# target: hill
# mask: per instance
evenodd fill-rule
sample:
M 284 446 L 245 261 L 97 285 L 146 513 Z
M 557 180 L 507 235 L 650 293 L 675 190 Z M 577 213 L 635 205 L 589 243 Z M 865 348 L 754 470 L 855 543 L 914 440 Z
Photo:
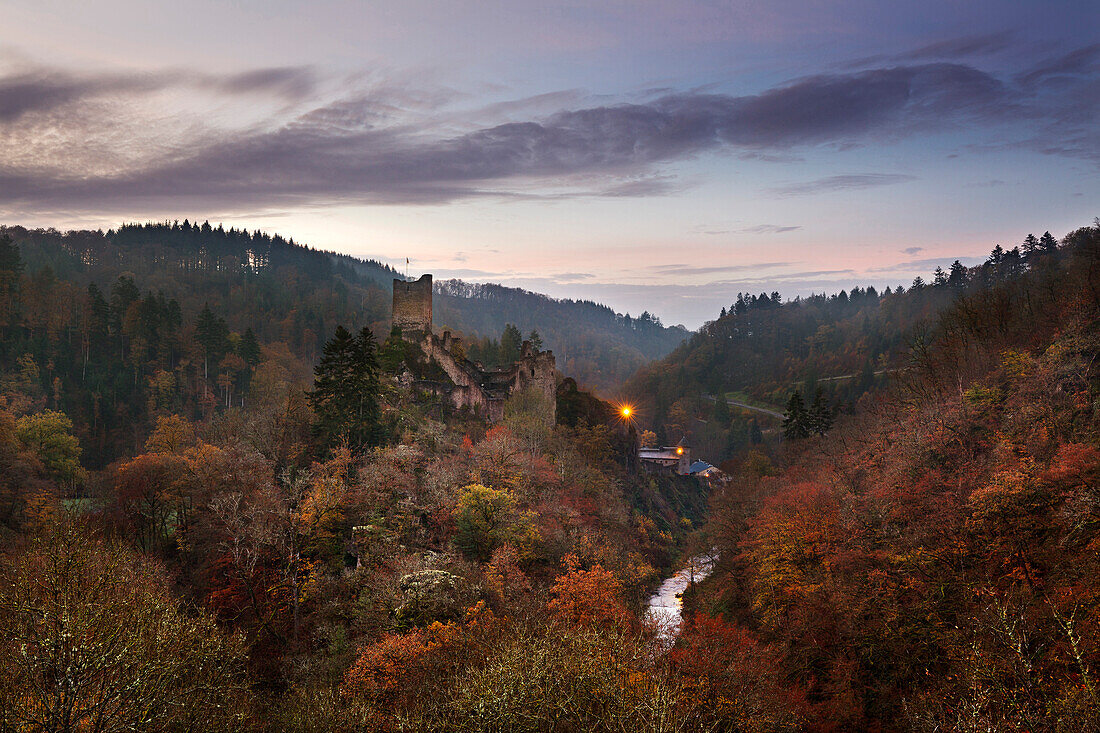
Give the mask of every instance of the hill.
M 730 466 L 735 478 L 713 496 L 707 532 L 697 540 L 721 558 L 711 579 L 687 605 L 724 616 L 774 655 L 776 672 L 790 685 L 806 691 L 811 730 L 1096 730 L 1100 722 L 1096 677 L 1100 662 L 1100 568 L 1096 563 L 1100 534 L 1100 371 L 1100 224 L 1069 233 L 1059 245 L 1031 251 L 1020 269 L 1002 278 L 997 276 L 998 256 L 967 274 L 968 281 L 896 358 L 904 367 L 886 388 L 871 391 L 826 435 L 765 446 Z
M 338 323 L 370 326 L 381 339 L 388 331 L 391 280 L 402 276 L 384 263 L 311 248 L 280 236 L 185 221 L 159 224 L 127 224 L 109 232 L 32 230 L 14 226 L 0 229 L 14 239 L 30 276 L 49 268 L 53 278 L 82 290 L 93 282 L 104 292 L 120 275 L 129 274 L 140 289 L 177 300 L 185 318 L 197 314 L 206 303 L 226 320 L 231 331 L 241 332 L 250 327 L 262 342 L 285 341 L 292 352 L 312 362 L 317 356 L 318 340 L 327 336 Z M 436 284 L 436 325 L 466 336 L 467 342 L 499 340 L 506 326 L 513 323 L 524 335 L 537 330 L 545 347 L 558 353 L 560 369 L 584 386 L 611 394 L 640 366 L 667 353 L 689 334 L 682 328 L 667 328 L 648 313 L 633 319 L 594 302 L 554 298 L 516 288 L 451 280 Z
M 929 324 L 961 297 L 988 298 L 999 284 L 1013 281 L 1057 252 L 1058 243 L 1048 232 L 1039 238 L 1029 235 L 1022 244 L 1007 251 L 996 245 L 985 263 L 968 269 L 956 261 L 946 271 L 939 267 L 927 283 L 919 277 L 908 287 L 888 288 L 879 294 L 872 286 L 783 302 L 778 293 L 739 294 L 736 302 L 663 359 L 644 367 L 627 382 L 625 391 L 637 404 L 639 419 L 666 440 L 676 441 L 686 434 L 715 464 L 752 442 L 755 427 L 766 432 L 779 424 L 765 412 L 782 412 L 796 390 L 808 405 L 820 391 L 819 404 L 827 404 L 831 411 L 850 411 L 863 395 L 882 387 L 907 366 L 914 349 L 926 348 Z M 764 408 L 753 412 L 734 406 L 733 415 L 717 394 L 732 402 Z
M 281 236 L 184 223 L 125 225 L 107 232 L 3 229 L 4 252 L 0 262 L 0 389 L 16 412 L 45 408 L 63 411 L 73 419 L 78 437 L 88 446 L 89 467 L 98 467 L 138 449 L 154 415 L 167 409 L 197 418 L 245 401 L 257 370 L 264 385 L 274 380 L 307 382 L 323 343 L 339 325 L 371 328 L 381 342 L 389 332 L 393 270 L 382 263 L 309 248 Z M 629 319 L 595 303 L 553 299 L 516 289 L 450 281 L 436 295 L 438 323 L 464 333 L 473 349 L 491 346 L 501 332 L 541 333 L 544 347 L 559 351 L 559 368 L 582 384 L 610 392 L 641 364 L 670 350 L 685 332 L 662 327 L 655 319 Z

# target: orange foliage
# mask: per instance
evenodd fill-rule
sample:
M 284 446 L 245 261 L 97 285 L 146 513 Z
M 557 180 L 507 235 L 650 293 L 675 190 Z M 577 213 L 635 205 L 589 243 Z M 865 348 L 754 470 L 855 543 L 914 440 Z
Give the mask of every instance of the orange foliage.
M 436 656 L 454 639 L 455 625 L 436 622 L 426 628 L 414 630 L 402 635 L 388 635 L 378 642 L 365 648 L 345 676 L 343 693 L 348 696 L 388 705 L 395 703 L 400 696 L 411 694 L 431 669 Z
M 558 620 L 583 626 L 621 626 L 629 623 L 630 615 L 622 601 L 623 585 L 615 575 L 598 564 L 587 570 L 581 570 L 577 556 L 570 554 L 563 561 L 568 571 L 557 578 L 551 590 L 553 597 L 548 606 Z
M 439 681 L 445 670 L 461 662 L 464 654 L 475 656 L 487 636 L 497 627 L 498 620 L 484 602 L 479 601 L 476 605 L 467 609 L 461 624 L 436 622 L 427 627 L 414 629 L 404 634 L 391 634 L 362 649 L 359 656 L 345 675 L 342 693 L 345 697 L 371 703 L 390 713 L 397 706 L 410 704 L 423 690 L 424 686 Z

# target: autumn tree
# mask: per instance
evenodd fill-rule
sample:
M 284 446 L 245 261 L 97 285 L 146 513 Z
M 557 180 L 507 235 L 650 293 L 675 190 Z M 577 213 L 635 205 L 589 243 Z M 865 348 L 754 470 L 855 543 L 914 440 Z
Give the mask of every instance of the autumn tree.
M 518 511 L 515 496 L 509 490 L 498 490 L 479 484 L 470 484 L 463 489 L 453 513 L 456 526 L 455 543 L 466 555 L 481 562 L 487 561 L 497 547 L 507 544 L 529 551 L 534 539 L 534 530 L 528 517 Z
M 59 479 L 68 482 L 78 480 L 84 473 L 79 461 L 81 450 L 78 439 L 72 433 L 73 423 L 65 413 L 49 410 L 19 418 L 16 423 L 16 436 L 24 446 L 35 453 L 46 467 Z
M 0 610 L 6 622 L 0 625 L 0 662 L 5 670 L 5 684 L 0 686 L 0 729 L 13 730 L 108 733 L 130 731 L 238 730 L 244 721 L 247 688 L 243 675 L 244 651 L 238 639 L 221 633 L 207 615 L 182 613 L 170 593 L 164 570 L 124 548 L 97 539 L 88 527 L 63 522 L 55 525 L 0 569 Z
M 622 600 L 623 585 L 614 574 L 597 564 L 586 570 L 581 568 L 578 558 L 571 554 L 562 561 L 567 571 L 557 578 L 551 590 L 552 599 L 547 606 L 559 620 L 575 625 L 601 627 L 620 627 L 626 625 L 631 617 Z

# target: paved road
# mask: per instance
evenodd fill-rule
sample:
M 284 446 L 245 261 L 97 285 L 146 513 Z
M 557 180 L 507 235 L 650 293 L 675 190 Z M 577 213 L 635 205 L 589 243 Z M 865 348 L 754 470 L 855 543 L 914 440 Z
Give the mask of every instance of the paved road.
M 763 408 L 732 400 L 727 399 L 727 404 L 762 413 L 781 420 L 785 418 L 783 414 L 769 409 Z
M 768 415 L 780 420 L 784 420 L 784 414 L 775 411 L 726 398 L 727 404 L 731 405 Z M 704 399 L 712 401 L 716 399 L 714 395 L 702 395 Z

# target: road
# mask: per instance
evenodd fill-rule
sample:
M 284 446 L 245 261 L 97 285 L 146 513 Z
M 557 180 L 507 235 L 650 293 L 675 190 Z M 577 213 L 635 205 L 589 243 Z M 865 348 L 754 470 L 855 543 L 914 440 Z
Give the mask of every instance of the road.
M 734 406 L 768 415 L 779 420 L 783 420 L 784 416 L 782 413 L 772 410 L 729 399 L 726 399 L 727 404 Z M 703 398 L 712 401 L 716 399 L 714 395 L 702 395 Z

